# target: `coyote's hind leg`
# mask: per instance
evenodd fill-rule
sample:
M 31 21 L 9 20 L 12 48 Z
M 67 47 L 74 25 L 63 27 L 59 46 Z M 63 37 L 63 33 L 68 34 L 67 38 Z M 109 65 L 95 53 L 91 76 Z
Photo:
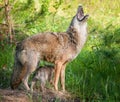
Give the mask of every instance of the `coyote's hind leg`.
M 22 81 L 23 81 L 24 87 L 25 85 L 26 90 L 30 90 L 29 86 L 28 85 L 28 79 L 30 75 L 31 74 L 26 74 Z
M 31 73 L 35 71 L 37 66 L 37 63 L 35 64 L 36 63 L 32 64 L 32 62 L 30 66 L 30 63 L 28 67 L 27 65 L 27 71 L 23 79 L 24 80 L 22 80 L 24 85 L 27 90 L 31 90 L 30 89 L 28 85 L 28 81 L 29 77 L 31 74 Z

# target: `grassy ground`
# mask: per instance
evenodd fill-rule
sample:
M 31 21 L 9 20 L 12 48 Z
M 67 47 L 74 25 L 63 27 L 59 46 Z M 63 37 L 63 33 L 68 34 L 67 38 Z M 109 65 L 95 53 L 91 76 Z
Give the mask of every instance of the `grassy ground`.
M 120 6 L 120 0 L 113 0 L 115 1 L 109 0 L 103 0 L 105 1 L 99 0 L 94 0 L 90 1 L 88 0 L 82 1 L 77 0 L 67 3 L 67 5 L 63 4 L 60 8 L 69 7 L 67 10 L 62 13 L 63 16 L 59 15 L 60 10 L 58 10 L 58 12 L 55 17 L 53 14 L 47 14 L 44 18 L 41 16 L 31 14 L 25 15 L 26 11 L 27 10 L 20 11 L 15 13 L 15 9 L 13 12 L 14 14 L 13 18 L 17 21 L 16 23 L 21 24 L 19 28 L 15 28 L 18 30 L 24 34 L 24 33 L 29 36 L 32 34 L 39 32 L 50 31 L 60 32 L 66 30 L 70 22 L 71 18 L 75 13 L 78 3 L 82 3 L 85 9 L 85 12 L 87 12 L 91 15 L 88 21 L 88 30 L 89 36 L 87 42 L 85 46 L 77 58 L 72 62 L 68 64 L 66 71 L 66 89 L 70 92 L 75 96 L 80 97 L 83 101 L 96 102 L 119 102 L 120 100 L 120 14 L 119 10 Z M 15 46 L 6 44 L 3 43 L 4 47 L 0 46 L 0 88 L 4 88 L 9 87 L 9 82 L 14 60 L 14 52 Z M 19 18 L 21 14 L 25 16 L 21 16 L 21 19 Z M 15 16 L 19 14 L 19 16 Z

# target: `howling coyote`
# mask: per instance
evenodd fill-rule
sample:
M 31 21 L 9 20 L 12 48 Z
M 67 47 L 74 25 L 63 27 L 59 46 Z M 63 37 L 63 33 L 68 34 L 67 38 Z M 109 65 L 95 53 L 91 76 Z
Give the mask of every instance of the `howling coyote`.
M 87 21 L 88 15 L 84 15 L 83 9 L 82 6 L 79 6 L 76 14 L 73 18 L 67 31 L 63 33 L 64 32 L 58 33 L 49 33 L 51 32 L 45 33 L 41 33 L 28 38 L 17 44 L 16 48 L 15 59 L 14 67 L 13 72 L 11 79 L 11 88 L 14 89 L 15 89 L 22 81 L 27 90 L 31 90 L 30 89 L 28 85 L 28 80 L 31 73 L 36 70 L 37 67 L 40 61 L 42 60 L 54 63 L 55 70 L 54 77 L 54 82 L 53 82 L 55 90 L 58 91 L 58 86 L 59 76 L 61 80 L 60 80 L 63 92 L 64 90 L 65 92 L 65 72 L 66 64 L 76 58 L 76 57 L 80 52 L 86 41 L 87 37 Z

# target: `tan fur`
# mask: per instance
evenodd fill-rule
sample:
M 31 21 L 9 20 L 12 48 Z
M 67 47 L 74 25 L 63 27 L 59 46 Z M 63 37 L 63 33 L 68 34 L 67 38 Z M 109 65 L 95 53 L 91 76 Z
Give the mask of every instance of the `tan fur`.
M 54 63 L 55 65 L 55 69 L 54 86 L 55 90 L 58 90 L 58 86 L 59 76 L 61 79 L 62 90 L 65 91 L 65 72 L 66 64 L 76 58 L 76 57 L 80 52 L 83 46 L 86 41 L 87 37 L 87 22 L 86 22 L 88 15 L 83 16 L 85 15 L 81 6 L 79 6 L 76 15 L 74 16 L 68 29 L 67 32 L 63 33 L 41 33 L 28 38 L 23 41 L 17 45 L 16 50 L 15 64 L 15 68 L 13 73 L 17 73 L 15 72 L 18 70 L 23 70 L 22 68 L 18 69 L 19 63 L 23 66 L 26 62 L 26 68 L 27 72 L 24 74 L 24 78 L 22 80 L 27 90 L 29 90 L 28 81 L 29 76 L 36 68 L 40 60 L 43 60 Z M 11 80 L 12 86 L 10 87 L 14 87 L 15 80 Z M 13 74 L 13 76 L 11 77 L 17 77 L 19 80 L 19 76 L 16 76 Z

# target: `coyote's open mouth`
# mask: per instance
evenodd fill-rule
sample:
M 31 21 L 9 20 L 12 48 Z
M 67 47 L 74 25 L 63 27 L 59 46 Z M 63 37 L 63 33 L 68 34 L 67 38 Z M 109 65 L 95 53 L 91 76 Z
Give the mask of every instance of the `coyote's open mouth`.
M 82 21 L 88 18 L 89 15 L 84 15 L 83 7 L 81 6 L 78 7 L 77 16 L 76 14 L 78 21 Z

